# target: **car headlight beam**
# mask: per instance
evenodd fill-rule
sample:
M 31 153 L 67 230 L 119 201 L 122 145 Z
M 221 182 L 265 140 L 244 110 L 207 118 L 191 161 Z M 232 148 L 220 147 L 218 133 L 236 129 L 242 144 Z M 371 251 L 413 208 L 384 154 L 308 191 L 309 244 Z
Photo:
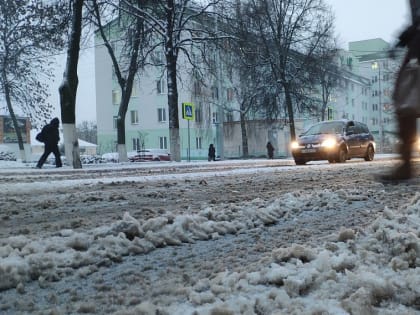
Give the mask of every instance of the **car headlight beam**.
M 321 146 L 326 148 L 330 149 L 336 146 L 337 145 L 337 141 L 335 139 L 329 138 L 330 139 L 325 139 L 321 144 Z
M 294 142 L 291 142 L 290 146 L 292 150 L 295 149 L 297 149 L 299 147 L 299 143 L 296 141 L 292 141 Z

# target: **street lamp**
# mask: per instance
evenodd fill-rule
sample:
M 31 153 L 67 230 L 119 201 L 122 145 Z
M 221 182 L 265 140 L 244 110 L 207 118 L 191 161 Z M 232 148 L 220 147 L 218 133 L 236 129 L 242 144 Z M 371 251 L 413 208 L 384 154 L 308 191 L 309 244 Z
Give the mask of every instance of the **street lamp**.
M 378 103 L 379 111 L 379 141 L 380 147 L 379 145 L 380 150 L 378 150 L 382 153 L 383 153 L 384 143 L 384 132 L 383 128 L 382 109 L 382 101 L 381 82 L 381 69 L 380 64 L 376 61 L 372 63 L 372 69 L 375 70 L 377 69 L 379 78 L 378 82 L 379 92 L 379 105 Z

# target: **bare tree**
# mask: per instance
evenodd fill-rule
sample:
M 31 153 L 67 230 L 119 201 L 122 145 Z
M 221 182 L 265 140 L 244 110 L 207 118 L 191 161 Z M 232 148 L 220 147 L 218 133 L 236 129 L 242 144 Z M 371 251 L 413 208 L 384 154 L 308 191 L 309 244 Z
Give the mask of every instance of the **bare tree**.
M 149 51 L 148 31 L 145 27 L 143 19 L 129 14 L 124 14 L 125 10 L 117 8 L 118 17 L 110 18 L 111 22 L 104 25 L 103 21 L 103 16 L 106 12 L 111 16 L 116 11 L 111 9 L 114 5 L 108 5 L 106 1 L 100 3 L 96 0 L 92 0 L 92 5 L 90 9 L 92 13 L 94 23 L 97 27 L 98 31 L 111 58 L 115 75 L 121 91 L 121 97 L 117 119 L 117 141 L 119 157 L 119 161 L 128 161 L 126 148 L 125 127 L 125 120 L 132 91 L 135 77 L 139 70 L 144 67 L 146 58 L 152 49 Z M 141 8 L 147 4 L 148 0 L 127 0 L 125 8 L 129 10 L 133 6 Z M 124 45 L 120 51 L 111 41 L 116 40 L 115 33 L 123 39 Z M 124 27 L 117 24 L 122 23 Z
M 325 116 L 332 92 L 339 88 L 339 80 L 343 73 L 335 62 L 338 53 L 336 48 L 334 47 L 329 48 L 321 47 L 314 57 L 314 75 L 317 80 L 319 84 L 321 100 L 320 105 L 317 109 L 317 118 L 324 122 Z
M 287 112 L 292 140 L 296 139 L 294 113 L 306 106 L 310 106 L 313 99 L 307 96 L 313 82 L 307 70 L 316 49 L 322 43 L 331 39 L 332 34 L 333 20 L 330 12 L 322 0 L 250 0 L 252 8 L 253 25 L 258 33 L 258 43 L 261 48 L 261 59 L 268 64 L 272 82 L 277 86 L 277 95 L 282 95 Z
M 78 138 L 79 138 L 88 142 L 92 143 L 97 144 L 97 124 L 91 121 L 82 121 L 81 123 L 77 125 L 77 132 Z
M 193 59 L 190 54 L 192 46 L 198 46 L 201 42 L 219 38 L 218 34 L 215 34 L 211 26 L 214 22 L 209 17 L 214 7 L 220 0 L 207 1 L 205 5 L 200 5 L 189 0 L 155 0 L 151 2 L 149 6 L 143 7 L 133 4 L 133 2 L 128 0 L 121 0 L 121 4 L 125 5 L 127 12 L 142 18 L 160 37 L 160 44 L 165 50 L 167 86 L 168 90 L 169 123 L 170 145 L 171 155 L 176 162 L 181 160 L 178 105 L 178 87 L 177 83 L 178 63 L 179 57 L 181 52 L 185 54 L 187 60 L 193 64 Z M 124 10 L 124 6 L 119 6 Z
M 272 117 L 271 108 L 279 108 L 276 106 L 271 106 L 273 102 L 267 99 L 275 100 L 274 90 L 267 79 L 267 65 L 261 60 L 256 31 L 252 26 L 252 19 L 249 13 L 251 3 L 238 0 L 231 1 L 232 6 L 228 7 L 225 2 L 225 13 L 223 17 L 223 24 L 230 35 L 227 45 L 220 45 L 222 61 L 228 70 L 230 82 L 234 89 L 239 108 L 242 143 L 242 151 L 243 157 L 248 157 L 247 120 L 256 113 L 262 113 L 266 117 Z
M 80 159 L 80 150 L 75 125 L 76 117 L 75 112 L 78 81 L 77 69 L 80 49 L 80 41 L 82 30 L 82 20 L 83 0 L 73 0 L 71 3 L 72 17 L 71 28 L 67 54 L 66 68 L 63 76 L 63 80 L 59 88 L 61 111 L 61 115 L 63 128 L 64 146 L 67 163 L 76 169 L 83 168 Z
M 3 95 L 16 132 L 21 158 L 25 161 L 25 155 L 22 134 L 16 116 L 16 111 L 28 116 L 34 126 L 46 122 L 50 117 L 52 110 L 52 106 L 46 102 L 48 87 L 46 81 L 42 79 L 42 74 L 46 77 L 51 76 L 51 64 L 46 57 L 42 57 L 42 55 L 50 54 L 59 48 L 63 47 L 67 23 L 66 11 L 61 2 L 43 2 L 32 0 L 0 0 L 0 95 Z

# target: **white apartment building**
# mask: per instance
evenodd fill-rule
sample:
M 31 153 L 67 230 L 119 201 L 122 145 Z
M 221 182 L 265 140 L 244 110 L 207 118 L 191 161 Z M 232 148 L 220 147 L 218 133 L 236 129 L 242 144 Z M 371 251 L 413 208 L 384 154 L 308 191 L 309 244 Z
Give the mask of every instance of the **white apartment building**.
M 349 51 L 341 51 L 337 59 L 344 72 L 339 85 L 331 95 L 328 107 L 333 111 L 333 119 L 348 118 L 366 123 L 374 135 L 380 152 L 392 150 L 395 143 L 395 126 L 390 98 L 397 61 L 389 59 L 386 53 L 390 45 L 381 39 L 374 39 L 349 43 Z M 181 159 L 206 159 L 209 143 L 216 145 L 216 155 L 222 154 L 224 158 L 240 157 L 242 153 L 242 142 L 238 106 L 228 79 L 229 74 L 223 66 L 216 63 L 219 81 L 213 74 L 203 78 L 204 84 L 195 78 L 188 63 L 180 55 L 178 81 L 181 151 Z M 147 67 L 136 79 L 126 119 L 126 140 L 127 152 L 145 148 L 158 148 L 169 149 L 168 111 L 165 68 Z M 119 88 L 114 77 L 112 64 L 107 51 L 97 38 L 95 52 L 96 97 L 98 136 L 98 152 L 103 153 L 116 151 L 117 128 L 116 123 L 120 98 Z M 249 155 L 254 156 L 262 156 L 266 153 L 265 144 L 270 140 L 276 149 L 276 156 L 289 156 L 290 128 L 284 125 L 284 120 L 269 123 L 262 121 L 247 121 Z M 296 135 L 302 132 L 311 124 L 316 122 L 316 118 L 308 116 L 304 113 L 296 113 Z M 192 102 L 196 108 L 193 122 L 182 119 L 182 102 Z

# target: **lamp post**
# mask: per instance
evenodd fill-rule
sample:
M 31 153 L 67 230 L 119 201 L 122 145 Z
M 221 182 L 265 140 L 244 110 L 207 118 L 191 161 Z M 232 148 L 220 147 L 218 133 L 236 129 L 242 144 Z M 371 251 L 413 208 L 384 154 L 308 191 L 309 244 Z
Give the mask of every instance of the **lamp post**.
M 381 68 L 378 62 L 376 61 L 372 63 L 372 69 L 374 70 L 378 69 L 378 75 L 379 77 L 378 82 L 379 94 L 378 92 L 379 100 L 379 105 L 378 103 L 379 111 L 379 140 L 380 148 L 379 152 L 383 154 L 384 142 L 384 132 L 383 127 L 382 108 L 382 104 L 381 77 Z

